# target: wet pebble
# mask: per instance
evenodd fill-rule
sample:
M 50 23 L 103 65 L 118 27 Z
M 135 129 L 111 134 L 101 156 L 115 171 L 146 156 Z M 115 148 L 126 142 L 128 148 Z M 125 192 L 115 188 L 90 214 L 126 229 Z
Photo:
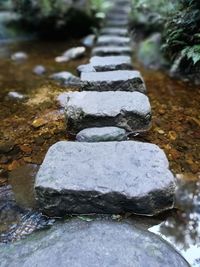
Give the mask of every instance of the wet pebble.
M 72 48 L 63 53 L 62 55 L 55 58 L 55 61 L 59 63 L 64 62 L 66 62 L 72 59 L 80 58 L 81 57 L 85 54 L 86 50 L 86 48 L 84 47 L 74 47 L 76 48 Z
M 24 52 L 20 51 L 18 52 L 17 52 L 11 55 L 11 59 L 14 61 L 19 61 L 17 62 L 22 61 L 23 61 L 27 59 L 28 57 L 28 55 Z
M 38 75 L 42 75 L 46 72 L 46 68 L 45 67 L 41 65 L 38 65 L 34 67 L 33 72 L 34 74 Z
M 92 47 L 94 45 L 95 39 L 95 35 L 93 34 L 91 34 L 82 39 L 82 44 L 87 47 Z
M 15 91 L 10 91 L 12 92 L 9 92 L 6 98 L 8 100 L 14 100 L 21 101 L 27 98 L 26 97 L 26 96 L 22 94 Z

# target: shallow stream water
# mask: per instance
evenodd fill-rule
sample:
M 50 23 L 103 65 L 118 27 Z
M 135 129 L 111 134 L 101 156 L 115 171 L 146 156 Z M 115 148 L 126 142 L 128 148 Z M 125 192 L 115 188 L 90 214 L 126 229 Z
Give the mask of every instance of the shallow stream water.
M 65 63 L 56 63 L 54 58 L 69 48 L 81 44 L 78 39 L 65 42 L 55 43 L 35 41 L 0 46 L 0 233 L 6 232 L 15 224 L 19 223 L 24 210 L 31 209 L 37 209 L 34 199 L 33 185 L 36 172 L 50 146 L 58 141 L 68 139 L 65 127 L 63 112 L 59 108 L 55 100 L 56 96 L 65 91 L 73 89 L 60 86 L 49 79 L 49 75 L 61 71 L 69 71 L 76 74 L 76 67 L 81 64 L 87 63 L 90 51 L 83 58 Z M 131 138 L 135 140 L 152 142 L 164 149 L 170 162 L 170 167 L 178 181 L 178 188 L 176 196 L 176 209 L 154 218 L 131 216 L 132 220 L 142 227 L 160 235 L 167 240 L 179 250 L 192 266 L 200 266 L 200 175 L 199 171 L 200 145 L 200 89 L 196 86 L 169 78 L 167 74 L 157 71 L 144 70 L 138 63 L 134 63 L 135 68 L 141 71 L 147 86 L 153 112 L 153 121 L 151 130 L 147 133 Z M 11 61 L 10 56 L 15 51 L 25 51 L 28 55 L 28 59 L 19 63 Z M 39 64 L 45 65 L 47 72 L 41 76 L 33 74 L 32 69 Z M 21 94 L 25 97 L 21 99 L 9 97 L 8 93 L 13 91 Z M 12 185 L 12 192 L 5 186 Z M 5 202 L 9 202 L 5 209 Z

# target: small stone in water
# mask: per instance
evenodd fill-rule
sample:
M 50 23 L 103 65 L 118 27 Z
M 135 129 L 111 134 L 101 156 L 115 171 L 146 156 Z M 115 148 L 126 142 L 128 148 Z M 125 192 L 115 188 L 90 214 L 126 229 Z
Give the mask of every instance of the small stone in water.
M 72 48 L 63 53 L 61 56 L 55 58 L 55 61 L 59 63 L 64 62 L 66 62 L 72 59 L 75 59 L 80 57 L 84 55 L 86 51 L 86 48 L 84 47 L 75 47 L 77 48 Z
M 114 141 L 120 141 L 127 140 L 127 137 L 126 132 L 124 129 L 116 127 L 96 127 L 94 128 L 88 128 L 81 131 L 77 134 L 76 139 L 77 141 L 82 142 L 89 142 Z
M 91 34 L 89 35 L 84 38 L 83 37 L 82 44 L 85 45 L 87 47 L 92 47 L 94 44 L 95 39 L 95 35 L 93 34 Z
M 38 65 L 34 67 L 33 72 L 35 74 L 39 75 L 43 75 L 46 71 L 45 67 L 41 65 Z
M 11 59 L 14 61 L 23 61 L 27 59 L 28 57 L 28 55 L 24 52 L 19 51 L 21 52 L 17 52 L 11 55 Z
M 16 100 L 22 100 L 26 98 L 23 94 L 13 91 L 9 92 L 7 96 L 9 98 L 7 99 Z

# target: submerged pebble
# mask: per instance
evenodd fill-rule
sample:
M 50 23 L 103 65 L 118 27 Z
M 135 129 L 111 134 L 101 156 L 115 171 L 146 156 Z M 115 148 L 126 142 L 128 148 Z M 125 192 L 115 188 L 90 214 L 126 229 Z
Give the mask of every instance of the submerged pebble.
M 22 94 L 15 91 L 12 91 L 8 93 L 7 98 L 9 100 L 23 100 L 27 97 L 26 96 Z
M 41 65 L 38 65 L 34 67 L 33 72 L 34 74 L 38 75 L 42 75 L 46 72 L 46 68 L 45 67 Z
M 74 47 L 76 48 L 72 48 L 63 53 L 62 55 L 55 58 L 55 61 L 59 63 L 64 62 L 66 62 L 72 59 L 80 58 L 81 57 L 85 54 L 86 50 L 86 48 L 84 47 Z
M 14 61 L 23 61 L 27 59 L 28 57 L 28 55 L 24 52 L 18 51 L 20 52 L 17 52 L 11 55 L 11 59 Z

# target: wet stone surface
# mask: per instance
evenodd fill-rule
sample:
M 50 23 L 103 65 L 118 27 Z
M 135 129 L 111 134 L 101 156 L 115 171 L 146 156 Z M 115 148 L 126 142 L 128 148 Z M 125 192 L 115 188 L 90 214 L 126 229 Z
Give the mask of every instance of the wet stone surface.
M 100 47 L 97 47 L 92 50 L 92 55 L 95 56 L 105 56 L 122 55 L 129 55 L 129 57 L 132 53 L 132 49 L 128 46 L 124 47 L 112 46 L 104 46 Z
M 148 97 L 141 93 L 137 92 L 88 92 L 85 91 L 81 92 L 64 93 L 58 97 L 58 101 L 60 98 L 60 103 L 65 109 L 66 116 L 67 130 L 72 134 L 77 134 L 81 130 L 92 127 L 97 127 L 114 126 L 122 128 L 130 132 L 134 132 L 143 131 L 149 129 L 151 120 L 151 109 Z
M 128 223 L 120 223 L 100 220 L 88 222 L 77 220 L 72 220 L 62 224 L 57 224 L 52 229 L 47 232 L 39 232 L 26 240 L 22 240 L 16 244 L 10 244 L 5 247 L 0 246 L 1 267 L 10 266 L 12 261 L 12 267 L 24 267 L 29 266 L 36 267 L 41 267 L 45 266 L 54 267 L 59 263 L 59 267 L 71 266 L 80 267 L 84 265 L 89 267 L 98 266 L 125 266 L 123 267 L 135 266 L 146 267 L 147 261 L 149 267 L 161 266 L 170 267 L 184 267 L 189 266 L 183 258 L 167 243 L 155 235 L 147 231 L 142 230 Z
M 121 70 L 117 71 L 97 72 L 90 72 L 92 73 L 85 72 L 81 73 L 81 86 L 83 90 L 90 91 L 129 91 L 133 92 L 134 91 L 138 91 L 142 93 L 146 93 L 146 87 L 140 72 L 136 71 Z
M 119 141 L 126 140 L 127 138 L 126 131 L 123 129 L 115 127 L 97 127 L 95 128 L 88 128 L 83 130 L 77 134 L 76 139 L 77 141 L 82 142 L 91 142 L 110 141 Z
M 117 27 L 115 28 L 122 27 L 128 27 L 128 20 L 126 19 L 121 20 L 115 19 L 111 19 L 113 20 L 107 20 L 106 22 L 106 26 L 109 27 Z
M 126 46 L 130 45 L 130 41 L 131 41 L 129 37 L 119 37 L 111 35 L 110 36 L 104 35 L 100 36 L 99 37 L 97 40 L 96 46 L 104 46 L 111 45 L 122 46 Z
M 149 215 L 153 215 L 173 207 L 175 180 L 168 168 L 168 162 L 164 152 L 155 145 L 145 143 L 129 141 L 117 142 L 84 143 L 80 142 L 68 142 L 64 141 L 55 144 L 49 150 L 37 175 L 35 184 L 36 196 L 40 209 L 50 216 L 62 216 L 66 214 L 89 214 L 94 213 L 98 214 L 107 213 L 115 214 L 127 212 Z
M 123 70 L 131 70 L 132 68 L 132 66 L 131 57 L 127 56 L 113 56 L 101 57 L 95 56 L 90 59 L 90 63 L 97 72 L 100 71 L 104 71 Z
M 128 36 L 128 30 L 125 28 L 117 28 L 109 27 L 105 27 L 101 29 L 101 34 L 106 35 L 112 35 L 125 37 Z

